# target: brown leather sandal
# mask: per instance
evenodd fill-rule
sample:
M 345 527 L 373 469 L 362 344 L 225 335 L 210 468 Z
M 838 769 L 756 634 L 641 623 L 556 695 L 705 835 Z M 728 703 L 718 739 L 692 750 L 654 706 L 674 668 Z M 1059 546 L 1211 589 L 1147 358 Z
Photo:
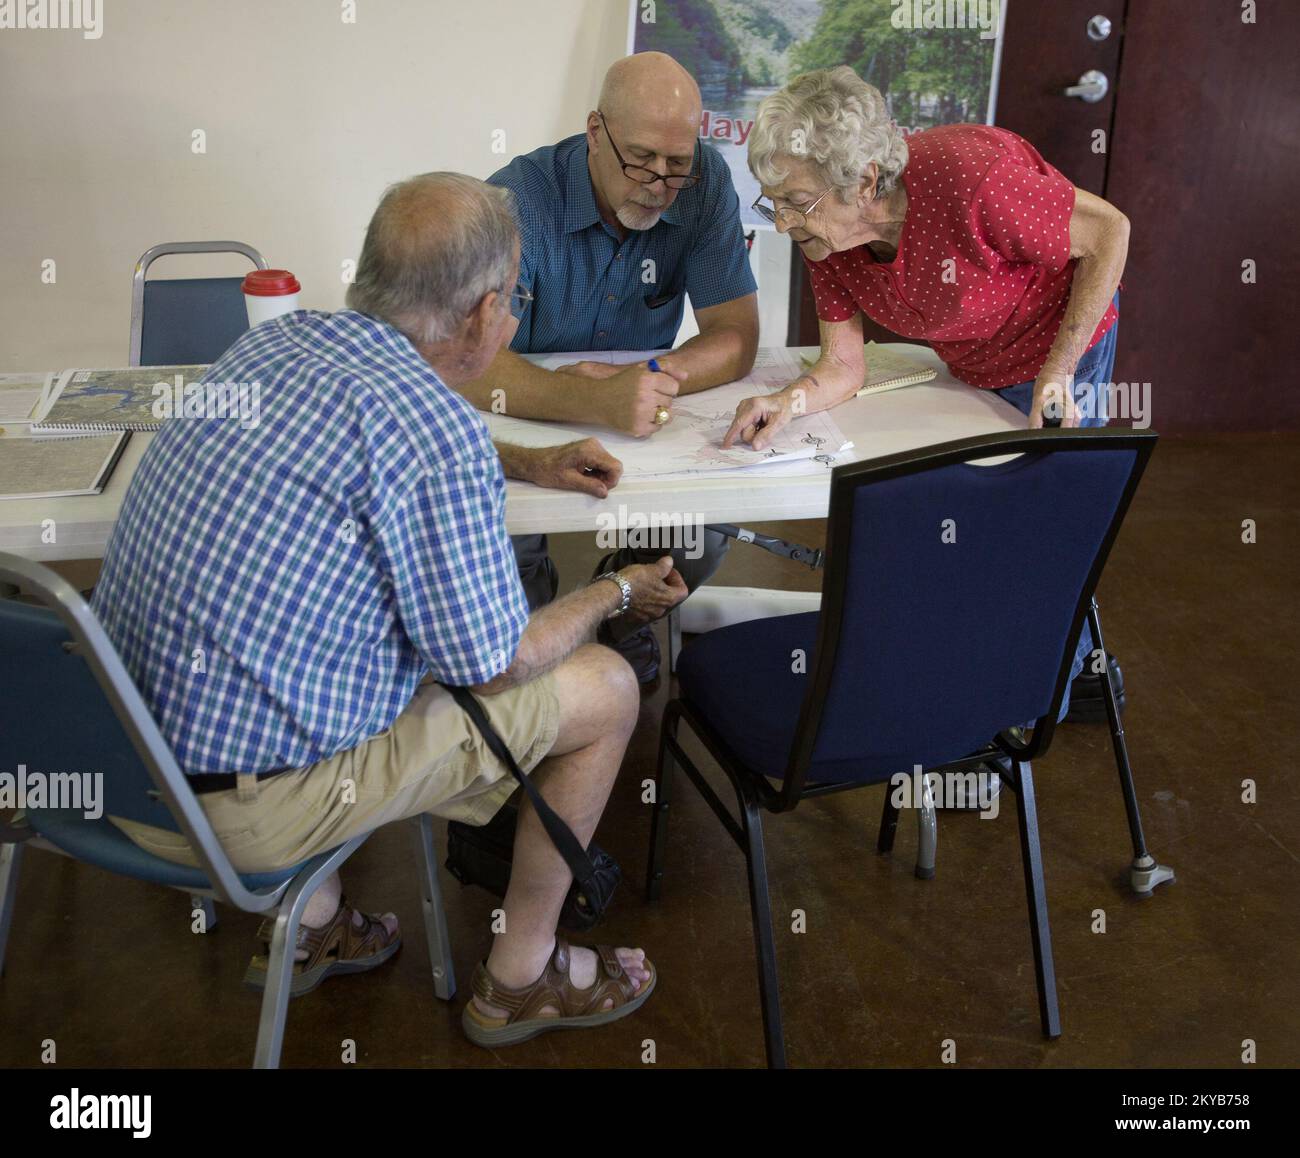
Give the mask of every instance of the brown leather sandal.
M 639 1008 L 654 990 L 658 973 L 647 959 L 644 964 L 651 976 L 637 990 L 619 961 L 615 949 L 607 945 L 592 946 L 599 959 L 596 980 L 586 989 L 575 988 L 570 979 L 570 945 L 557 935 L 555 949 L 541 977 L 530 986 L 514 990 L 495 982 L 481 961 L 476 968 L 473 980 L 473 994 L 485 1003 L 508 1011 L 507 1017 L 489 1017 L 475 1008 L 472 999 L 465 1007 L 461 1021 L 467 1037 L 476 1044 L 487 1047 L 515 1044 L 555 1029 L 593 1027 L 621 1019 Z M 558 1017 L 541 1013 L 549 1004 L 559 1011 Z M 611 1009 L 603 1009 L 606 999 L 614 999 Z
M 374 968 L 391 958 L 401 946 L 400 928 L 390 936 L 382 920 L 362 913 L 364 925 L 357 929 L 353 923 L 353 909 L 344 895 L 334 917 L 328 925 L 315 930 L 300 924 L 295 952 L 306 949 L 307 958 L 294 962 L 289 995 L 295 998 L 309 993 L 330 975 L 364 972 Z M 266 947 L 266 953 L 252 957 L 243 982 L 253 989 L 264 990 L 267 982 L 270 945 L 274 930 L 274 919 L 267 919 L 259 926 L 258 937 Z

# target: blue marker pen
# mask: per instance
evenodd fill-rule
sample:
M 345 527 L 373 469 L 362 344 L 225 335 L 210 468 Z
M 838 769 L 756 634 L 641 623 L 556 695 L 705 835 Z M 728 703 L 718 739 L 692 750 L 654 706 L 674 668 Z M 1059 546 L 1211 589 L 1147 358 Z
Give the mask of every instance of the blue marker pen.
M 670 418 L 670 412 L 667 407 L 661 405 L 657 408 L 655 418 L 655 425 L 661 426 L 668 422 Z M 657 373 L 664 373 L 656 358 L 650 358 L 647 364 L 650 371 Z

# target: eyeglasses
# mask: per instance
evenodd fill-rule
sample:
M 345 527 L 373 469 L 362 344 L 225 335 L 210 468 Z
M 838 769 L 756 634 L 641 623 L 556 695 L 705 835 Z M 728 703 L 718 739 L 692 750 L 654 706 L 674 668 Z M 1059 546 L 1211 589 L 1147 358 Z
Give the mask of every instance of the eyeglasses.
M 753 203 L 751 208 L 766 220 L 775 224 L 784 224 L 789 228 L 802 228 L 807 225 L 809 216 L 835 186 L 831 186 L 821 193 L 812 204 L 805 209 L 797 209 L 791 206 L 779 206 L 762 204 L 763 198 L 761 194 Z
M 647 185 L 663 180 L 667 188 L 679 190 L 693 186 L 701 180 L 699 142 L 697 138 L 693 159 L 693 173 L 664 175 L 647 168 L 626 162 L 612 137 L 603 112 L 597 110 L 597 114 L 600 118 L 622 171 L 627 178 L 638 183 Z
M 509 295 L 513 302 L 518 302 L 521 307 L 525 306 L 534 300 L 534 295 L 524 287 L 522 282 L 518 282 L 515 290 Z

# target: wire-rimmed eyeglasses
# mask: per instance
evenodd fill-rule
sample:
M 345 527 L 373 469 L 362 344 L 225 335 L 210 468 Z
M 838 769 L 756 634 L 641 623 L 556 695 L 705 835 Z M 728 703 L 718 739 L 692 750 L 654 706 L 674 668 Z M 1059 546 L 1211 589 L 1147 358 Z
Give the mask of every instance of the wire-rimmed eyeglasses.
M 808 222 L 808 217 L 834 187 L 833 185 L 824 190 L 805 210 L 786 205 L 764 204 L 762 193 L 753 203 L 751 208 L 766 220 L 775 224 L 781 224 L 791 229 L 805 227 Z

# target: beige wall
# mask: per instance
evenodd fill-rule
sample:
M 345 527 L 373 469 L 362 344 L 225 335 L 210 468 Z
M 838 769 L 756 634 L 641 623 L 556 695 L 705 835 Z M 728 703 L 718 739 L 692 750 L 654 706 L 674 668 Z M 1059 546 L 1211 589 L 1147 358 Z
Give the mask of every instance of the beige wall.
M 621 0 L 355 0 L 356 23 L 344 23 L 342 0 L 103 0 L 103 35 L 88 40 L 77 30 L 0 30 L 0 93 L 6 118 L 0 142 L 0 370 L 126 363 L 131 273 L 135 258 L 157 241 L 233 238 L 258 246 L 272 265 L 292 268 L 304 285 L 303 305 L 331 310 L 343 304 L 342 262 L 356 257 L 370 213 L 386 183 L 420 171 L 447 168 L 485 177 L 513 156 L 581 130 L 605 68 L 626 50 L 628 4 Z M 765 297 L 767 341 L 783 342 L 787 242 L 755 254 L 775 292 Z M 178 257 L 154 267 L 164 277 L 200 272 Z M 55 261 L 56 283 L 42 284 L 42 261 Z M 206 133 L 206 153 L 191 149 L 195 129 Z M 504 152 L 492 151 L 496 132 L 504 132 Z M 232 261 L 216 272 L 242 272 L 246 266 Z

